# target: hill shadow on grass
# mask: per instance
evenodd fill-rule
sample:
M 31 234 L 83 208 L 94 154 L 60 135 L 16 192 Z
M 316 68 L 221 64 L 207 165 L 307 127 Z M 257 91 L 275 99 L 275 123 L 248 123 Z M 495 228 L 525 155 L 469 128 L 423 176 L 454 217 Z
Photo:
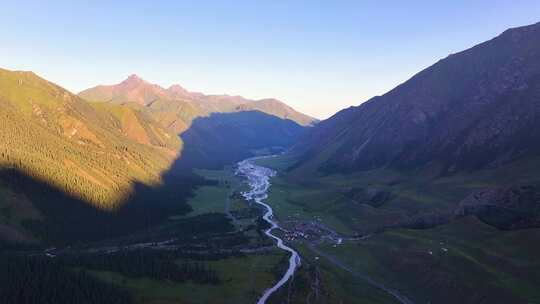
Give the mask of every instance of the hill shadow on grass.
M 244 158 L 254 155 L 254 150 L 275 147 L 289 147 L 306 129 L 292 121 L 282 119 L 257 111 L 233 113 L 221 113 L 195 119 L 189 129 L 180 135 L 184 143 L 182 154 L 171 165 L 169 170 L 162 175 L 163 185 L 154 187 L 134 181 L 132 193 L 120 207 L 113 211 L 106 211 L 95 208 L 89 203 L 68 194 L 44 181 L 34 179 L 23 172 L 10 168 L 0 168 L 0 187 L 6 188 L 15 193 L 25 196 L 42 215 L 43 219 L 22 220 L 22 226 L 40 239 L 50 244 L 64 245 L 88 242 L 117 237 L 147 229 L 167 220 L 172 215 L 186 215 L 192 210 L 187 202 L 197 187 L 214 183 L 192 173 L 192 168 L 218 168 L 232 164 Z M 197 221 L 198 225 L 213 225 L 212 220 Z M 191 225 L 190 232 L 199 228 Z M 215 223 L 216 228 L 222 223 Z
M 185 171 L 194 168 L 217 169 L 254 155 L 254 151 L 265 149 L 269 152 L 289 147 L 298 140 L 306 128 L 291 120 L 283 119 L 257 111 L 247 111 L 234 113 L 214 113 L 207 117 L 202 117 L 195 119 L 190 128 L 181 134 L 181 138 L 184 143 L 184 147 L 181 157 L 173 164 L 171 172 Z

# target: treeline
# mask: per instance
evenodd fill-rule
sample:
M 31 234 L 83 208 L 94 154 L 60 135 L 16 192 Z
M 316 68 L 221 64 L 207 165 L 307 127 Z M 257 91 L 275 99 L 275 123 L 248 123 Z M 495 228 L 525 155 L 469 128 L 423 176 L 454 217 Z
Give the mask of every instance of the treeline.
M 190 238 L 195 234 L 216 233 L 225 233 L 233 231 L 234 227 L 231 223 L 229 219 L 222 213 L 207 213 L 196 216 L 188 217 L 180 220 L 176 220 L 173 227 L 175 231 L 183 236 Z
M 173 252 L 149 250 L 140 250 L 138 251 L 132 251 L 107 254 L 94 254 L 72 255 L 59 257 L 60 263 L 73 267 L 82 267 L 94 270 L 100 270 L 109 271 L 122 274 L 129 277 L 138 278 L 145 277 L 160 280 L 168 280 L 176 282 L 182 282 L 189 281 L 201 284 L 220 284 L 216 271 L 203 262 L 196 262 L 184 259 L 178 259 L 177 254 Z
M 42 250 L 43 246 L 37 243 L 29 243 L 14 241 L 4 240 L 0 239 L 0 253 L 6 252 L 9 251 L 23 251 Z
M 205 261 L 219 259 L 233 255 L 243 255 L 239 253 L 223 254 L 204 253 L 197 256 L 198 260 L 188 259 L 183 251 L 159 251 L 149 249 L 143 250 L 119 252 L 115 253 L 88 253 L 60 255 L 54 258 L 42 256 L 27 256 L 8 254 L 0 254 L 0 304 L 70 304 L 75 303 L 88 304 L 101 303 L 124 304 L 130 304 L 134 302 L 129 291 L 115 285 L 103 281 L 88 273 L 88 271 L 104 271 L 116 273 L 131 278 L 148 278 L 161 281 L 168 281 L 180 283 L 186 282 L 215 285 L 222 283 L 216 271 Z
M 149 184 L 158 184 L 161 173 L 169 167 L 174 159 L 159 149 L 135 143 L 114 131 L 112 124 L 108 129 L 98 128 L 100 126 L 107 127 L 108 121 L 83 104 L 76 104 L 95 117 L 80 117 L 81 113 L 69 113 L 68 116 L 56 117 L 41 109 L 41 118 L 31 117 L 11 107 L 0 99 L 0 167 L 13 168 L 35 179 L 44 181 L 70 195 L 86 201 L 100 208 L 111 209 L 118 207 L 131 190 L 131 183 L 137 181 Z M 66 134 L 66 130 L 78 130 L 77 136 L 83 134 L 83 138 L 71 138 L 71 133 Z
M 0 256 L 0 302 L 4 304 L 97 304 L 105 303 L 118 304 L 130 304 L 134 301 L 128 292 L 112 285 L 103 282 L 79 270 L 72 270 L 62 267 L 56 262 L 39 258 L 26 258 L 6 256 Z

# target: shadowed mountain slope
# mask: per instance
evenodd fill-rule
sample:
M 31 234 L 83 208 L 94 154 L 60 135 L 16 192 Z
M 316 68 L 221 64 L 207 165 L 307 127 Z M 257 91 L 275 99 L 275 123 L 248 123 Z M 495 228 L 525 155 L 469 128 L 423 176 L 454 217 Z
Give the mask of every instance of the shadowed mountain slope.
M 451 55 L 419 73 L 383 96 L 375 97 L 359 106 L 344 110 L 318 125 L 295 146 L 295 151 L 303 156 L 303 161 L 296 167 L 317 168 L 329 172 L 349 172 L 390 166 L 400 168 L 430 168 L 439 174 L 498 166 L 521 157 L 537 154 L 540 149 L 540 23 L 508 30 L 499 36 L 465 51 Z
M 181 138 L 185 146 L 181 157 L 175 164 L 176 169 L 193 167 L 202 168 L 220 168 L 227 164 L 231 164 L 253 155 L 258 149 L 273 149 L 277 151 L 290 146 L 304 133 L 306 129 L 293 121 L 283 119 L 257 111 L 246 111 L 235 113 L 214 113 L 207 117 L 202 117 L 195 119 L 191 126 L 186 132 L 182 133 Z

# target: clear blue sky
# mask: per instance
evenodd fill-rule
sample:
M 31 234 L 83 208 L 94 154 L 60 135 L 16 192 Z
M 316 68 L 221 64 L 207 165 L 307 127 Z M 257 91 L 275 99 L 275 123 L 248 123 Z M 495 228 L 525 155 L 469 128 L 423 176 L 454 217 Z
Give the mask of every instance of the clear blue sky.
M 382 94 L 437 60 L 491 38 L 507 28 L 540 22 L 540 0 L 484 1 L 293 1 L 83 1 L 3 1 L 0 5 L 0 40 L 0 68 L 30 70 L 74 92 L 99 84 L 117 83 L 133 73 L 162 86 L 178 83 L 190 90 L 216 94 L 237 94 L 252 98 L 274 97 L 283 100 L 299 110 L 320 118 L 326 118 L 342 108 L 359 104 L 372 96 Z

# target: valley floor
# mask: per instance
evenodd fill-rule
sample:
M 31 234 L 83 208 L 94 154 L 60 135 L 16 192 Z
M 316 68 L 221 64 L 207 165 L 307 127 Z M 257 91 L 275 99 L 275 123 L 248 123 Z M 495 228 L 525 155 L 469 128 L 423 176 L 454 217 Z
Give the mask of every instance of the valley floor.
M 484 172 L 471 179 L 455 177 L 438 180 L 428 185 L 390 172 L 369 172 L 363 175 L 292 178 L 284 173 L 294 160 L 283 156 L 258 160 L 259 165 L 270 167 L 279 173 L 272 180 L 267 203 L 272 206 L 276 219 L 284 229 L 278 235 L 301 254 L 302 263 L 292 279 L 269 299 L 268 303 L 538 303 L 540 299 L 540 242 L 540 229 L 499 230 L 471 215 L 423 229 L 404 228 L 405 219 L 418 214 L 430 214 L 448 209 L 473 189 L 508 178 L 519 178 Z M 262 232 L 268 227 L 260 218 L 263 210 L 255 204 L 246 201 L 240 193 L 248 189 L 248 185 L 234 173 L 234 168 L 228 167 L 222 170 L 196 170 L 197 174 L 215 182 L 198 188 L 189 203 L 194 210 L 185 215 L 171 216 L 165 223 L 126 237 L 63 248 L 36 249 L 22 252 L 65 269 L 68 273 L 84 271 L 82 286 L 98 286 L 90 278 L 129 295 L 130 301 L 117 303 L 255 303 L 265 290 L 275 284 L 287 269 L 289 256 L 275 246 Z M 523 175 L 522 180 L 530 180 L 535 177 Z M 129 299 L 118 293 L 118 299 Z

